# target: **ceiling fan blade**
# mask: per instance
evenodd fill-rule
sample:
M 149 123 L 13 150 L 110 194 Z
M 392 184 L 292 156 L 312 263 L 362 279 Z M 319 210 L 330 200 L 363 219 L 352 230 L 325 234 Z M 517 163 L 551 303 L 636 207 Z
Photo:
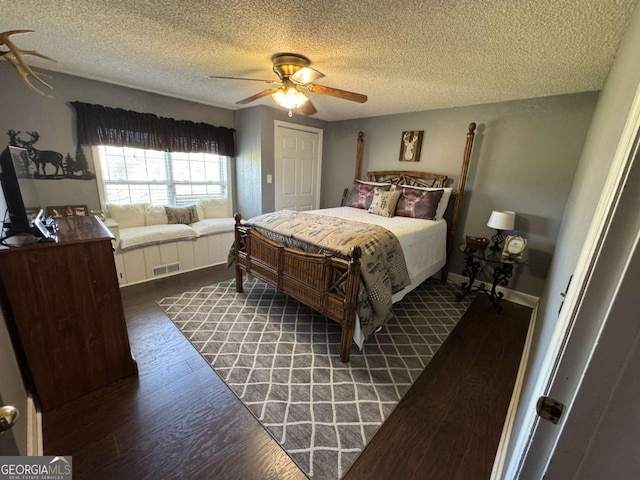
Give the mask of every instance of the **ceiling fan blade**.
M 267 83 L 279 84 L 280 82 L 272 80 L 257 79 L 251 78 L 238 77 L 218 76 L 211 76 L 208 78 L 219 79 L 227 79 L 236 80 L 255 81 Z
M 236 104 L 241 105 L 246 104 L 261 98 L 268 95 L 275 93 L 280 87 L 274 87 L 260 92 L 252 96 L 246 98 L 237 102 L 235 102 Z
M 309 84 L 325 76 L 325 75 L 317 70 L 313 69 L 309 67 L 302 67 L 289 77 L 289 79 L 298 84 L 305 85 Z
M 331 96 L 343 99 L 357 102 L 361 103 L 365 103 L 368 99 L 366 95 L 356 93 L 320 85 L 312 84 L 304 86 L 309 90 L 314 93 Z
M 310 116 L 308 115 L 313 115 L 318 112 L 310 100 L 309 100 L 303 104 L 300 108 L 301 112 L 305 115 Z

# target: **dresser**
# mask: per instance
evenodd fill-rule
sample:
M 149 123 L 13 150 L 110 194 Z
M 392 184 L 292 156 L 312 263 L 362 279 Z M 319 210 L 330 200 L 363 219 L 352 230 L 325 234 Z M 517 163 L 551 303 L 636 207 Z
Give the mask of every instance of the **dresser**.
M 0 249 L 0 282 L 4 292 L 3 301 L 6 315 L 13 324 L 26 358 L 27 366 L 43 411 L 47 411 L 112 382 L 137 373 L 137 367 L 131 353 L 114 260 L 111 233 L 99 219 L 93 216 L 59 218 L 56 242 L 42 242 L 20 247 Z

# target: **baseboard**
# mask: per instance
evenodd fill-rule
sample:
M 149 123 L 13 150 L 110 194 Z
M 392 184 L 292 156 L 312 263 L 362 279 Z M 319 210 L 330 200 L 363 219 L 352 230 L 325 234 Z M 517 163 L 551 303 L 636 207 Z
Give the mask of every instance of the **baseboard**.
M 27 394 L 27 456 L 43 456 L 43 440 L 42 419 L 42 415 L 35 402 L 31 394 Z
M 496 289 L 503 293 L 505 300 L 518 304 L 532 308 L 535 308 L 539 301 L 539 297 L 502 287 Z M 449 281 L 458 284 L 466 283 L 469 279 L 467 277 L 453 273 L 449 273 L 448 276 Z M 476 280 L 473 285 L 476 286 L 484 282 Z M 488 282 L 484 281 L 485 285 Z
M 161 275 L 156 276 L 133 282 L 119 285 L 120 288 L 129 287 L 139 285 L 157 280 L 173 277 L 174 276 L 205 269 L 208 268 L 226 264 L 226 260 L 224 261 L 207 265 L 195 267 L 190 269 L 178 270 L 167 274 Z
M 507 458 L 509 443 L 513 428 L 517 411 L 517 407 L 523 386 L 526 368 L 528 361 L 538 310 L 538 303 L 533 308 L 529 327 L 526 338 L 513 392 L 500 440 L 495 459 L 490 480 L 503 480 L 504 469 Z

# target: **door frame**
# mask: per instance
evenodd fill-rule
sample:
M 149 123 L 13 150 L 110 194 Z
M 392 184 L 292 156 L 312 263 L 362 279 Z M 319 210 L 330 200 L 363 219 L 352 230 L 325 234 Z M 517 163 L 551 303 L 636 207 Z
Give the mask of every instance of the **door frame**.
M 640 130 L 640 85 L 638 85 L 633 102 L 624 127 L 592 221 L 577 261 L 572 280 L 570 284 L 561 310 L 534 389 L 534 396 L 547 395 L 554 387 L 555 382 L 562 380 L 562 368 L 570 368 L 564 354 L 572 348 L 582 348 L 575 344 L 573 331 L 582 328 L 576 322 L 595 270 L 599 261 L 607 261 L 600 256 L 608 234 L 617 234 L 610 231 L 612 218 L 624 189 L 624 184 L 634 159 L 633 152 L 637 135 Z M 540 441 L 539 420 L 530 404 L 534 399 L 528 399 L 530 403 L 522 406 L 531 411 L 527 416 L 517 438 L 513 453 L 502 478 L 517 478 L 529 456 L 534 455 L 538 457 L 537 462 L 544 462 L 543 472 L 546 471 L 579 390 L 581 379 L 567 402 L 564 414 L 557 428 L 550 433 L 551 449 L 547 452 L 540 452 L 532 446 L 536 440 Z M 582 380 L 589 363 L 585 365 L 577 365 Z M 597 342 L 589 346 L 589 358 L 592 357 Z M 615 300 L 615 296 L 606 300 L 609 309 Z
M 274 120 L 274 180 L 274 210 L 277 211 L 283 206 L 278 204 L 278 187 L 279 175 L 277 175 L 278 169 L 278 159 L 276 153 L 279 128 L 283 128 L 292 130 L 303 131 L 309 133 L 314 133 L 318 135 L 318 152 L 316 178 L 316 208 L 320 208 L 321 194 L 321 181 L 322 171 L 323 149 L 323 129 L 279 120 Z

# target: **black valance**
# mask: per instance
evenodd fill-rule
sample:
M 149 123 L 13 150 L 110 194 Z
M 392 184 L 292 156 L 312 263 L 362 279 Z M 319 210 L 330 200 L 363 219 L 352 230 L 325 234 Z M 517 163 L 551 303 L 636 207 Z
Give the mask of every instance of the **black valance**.
M 79 143 L 87 145 L 100 145 L 123 146 L 173 152 L 197 152 L 231 156 L 235 156 L 234 139 L 234 129 L 189 121 L 160 117 L 153 114 L 135 112 L 122 109 L 84 103 L 75 101 L 71 102 L 77 113 L 77 131 Z

